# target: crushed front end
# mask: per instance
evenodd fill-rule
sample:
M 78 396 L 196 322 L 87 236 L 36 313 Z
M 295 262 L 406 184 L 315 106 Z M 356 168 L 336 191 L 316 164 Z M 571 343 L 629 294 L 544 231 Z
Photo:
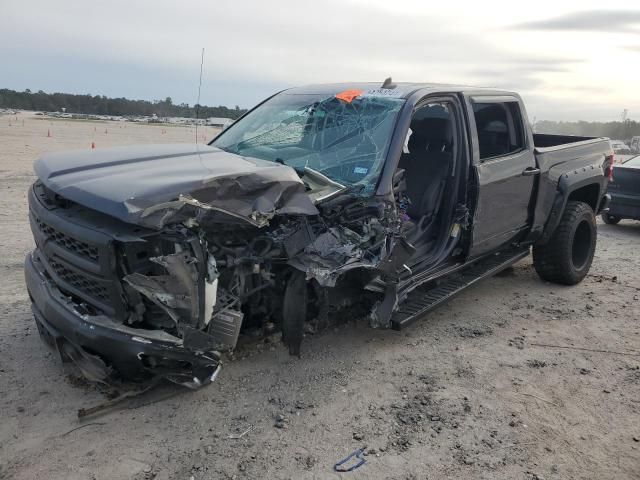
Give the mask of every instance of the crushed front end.
M 27 256 L 25 267 L 26 281 L 34 315 L 41 336 L 59 352 L 63 361 L 73 361 L 89 379 L 106 382 L 116 372 L 124 378 L 139 380 L 151 376 L 160 375 L 182 384 L 196 387 L 206 383 L 216 374 L 220 361 L 218 350 L 209 345 L 204 349 L 190 329 L 198 331 L 204 316 L 206 286 L 215 273 L 202 274 L 207 265 L 198 237 L 184 228 L 162 234 L 127 224 L 59 197 L 38 181 L 29 191 L 30 222 L 37 248 Z M 185 270 L 191 277 L 181 277 L 183 283 L 173 282 L 165 297 L 154 298 L 142 295 L 131 285 L 139 276 L 159 273 L 158 279 L 163 279 L 164 267 L 153 260 L 187 258 L 184 263 Z
M 368 316 L 373 327 L 389 327 L 391 314 L 398 305 L 398 278 L 415 250 L 406 239 L 409 221 L 403 210 L 403 178 L 394 176 L 393 194 L 376 194 L 376 186 L 384 166 L 397 115 L 405 100 L 374 89 L 355 97 L 323 93 L 278 95 L 260 106 L 208 145 L 144 145 L 48 154 L 33 164 L 38 180 L 29 192 L 30 220 L 37 248 L 27 257 L 25 271 L 34 312 L 42 336 L 58 349 L 63 360 L 75 362 L 90 379 L 106 381 L 115 374 L 130 380 L 158 376 L 193 387 L 209 383 L 219 369 L 221 354 L 235 348 L 241 330 L 271 335 L 279 331 L 291 354 L 298 354 L 304 331 L 325 328 L 331 319 Z
M 38 180 L 29 191 L 30 221 L 37 248 L 26 258 L 25 273 L 34 316 L 42 337 L 58 351 L 63 361 L 73 361 L 89 379 L 106 382 L 115 376 L 137 380 L 157 376 L 194 388 L 209 383 L 219 370 L 221 353 L 234 349 L 241 329 L 268 332 L 280 329 L 291 353 L 298 353 L 304 327 L 324 328 L 332 311 L 355 307 L 365 314 L 381 296 L 364 288 L 382 273 L 377 267 L 387 255 L 398 227 L 394 207 L 371 199 L 358 201 L 346 194 L 321 204 L 318 216 L 286 215 L 273 217 L 267 225 L 259 227 L 248 222 L 222 221 L 217 217 L 210 224 L 203 215 L 196 221 L 170 222 L 158 230 L 129 224 L 61 197 Z

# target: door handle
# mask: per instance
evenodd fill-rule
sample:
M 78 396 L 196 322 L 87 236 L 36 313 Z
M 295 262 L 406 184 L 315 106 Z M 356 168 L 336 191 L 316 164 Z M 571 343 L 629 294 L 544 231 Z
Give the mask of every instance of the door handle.
M 523 176 L 529 176 L 536 175 L 540 173 L 540 169 L 539 168 L 531 167 L 527 167 L 522 173 Z

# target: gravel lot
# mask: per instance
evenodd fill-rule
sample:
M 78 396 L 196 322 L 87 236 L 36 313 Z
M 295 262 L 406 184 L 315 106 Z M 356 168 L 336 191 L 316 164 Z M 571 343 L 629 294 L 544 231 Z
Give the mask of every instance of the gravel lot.
M 617 227 L 599 223 L 599 245 L 590 275 L 577 287 L 561 287 L 540 281 L 527 258 L 502 275 L 479 284 L 403 332 L 369 330 L 363 322 L 353 321 L 304 339 L 302 359 L 291 358 L 281 344 L 253 342 L 227 361 L 216 383 L 193 393 L 165 385 L 104 415 L 79 423 L 76 411 L 105 401 L 109 392 L 84 382 L 73 369 L 65 369 L 40 340 L 32 319 L 23 278 L 23 257 L 33 246 L 27 218 L 26 190 L 33 180 L 32 161 L 45 151 L 109 146 L 136 143 L 194 142 L 193 128 L 54 120 L 25 114 L 0 117 L 0 215 L 2 246 L 0 273 L 0 478 L 95 479 L 343 478 L 455 479 L 640 479 L 640 255 L 640 222 L 622 221 Z M 334 463 L 366 444 L 366 464 L 354 472 L 338 475 L 331 470 Z M 199 134 L 211 138 L 214 129 L 202 128 Z

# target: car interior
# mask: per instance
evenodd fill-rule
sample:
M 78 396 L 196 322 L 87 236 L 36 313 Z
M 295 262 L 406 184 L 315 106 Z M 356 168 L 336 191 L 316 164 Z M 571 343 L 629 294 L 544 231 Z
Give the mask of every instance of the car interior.
M 488 104 L 477 103 L 473 106 L 478 138 L 480 154 L 481 159 L 491 158 L 500 156 L 515 152 L 524 147 L 522 127 L 515 119 L 520 118 L 519 112 L 512 111 L 518 108 L 516 102 L 509 102 L 507 103 L 486 103 Z
M 401 208 L 405 217 L 403 228 L 406 237 L 419 251 L 423 253 L 434 247 L 434 243 L 442 221 L 439 215 L 447 182 L 451 177 L 454 150 L 453 117 L 445 104 L 428 104 L 416 111 L 410 125 L 410 135 L 399 162 L 398 171 L 403 171 L 405 189 L 403 195 L 405 201 Z

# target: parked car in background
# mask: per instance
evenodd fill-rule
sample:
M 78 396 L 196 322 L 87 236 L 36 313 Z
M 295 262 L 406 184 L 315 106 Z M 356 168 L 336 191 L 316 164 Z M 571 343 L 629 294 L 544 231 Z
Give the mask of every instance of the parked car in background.
M 631 148 L 626 144 L 622 141 L 618 140 L 612 140 L 610 141 L 611 147 L 616 155 L 628 155 L 632 154 Z
M 623 219 L 631 219 L 640 220 L 640 155 L 636 155 L 628 159 L 621 164 L 614 165 L 613 174 L 608 186 L 608 191 L 612 198 L 608 211 L 602 214 L 603 221 L 608 224 L 617 224 Z
M 640 153 L 640 136 L 635 136 L 631 138 L 630 147 L 633 153 Z

